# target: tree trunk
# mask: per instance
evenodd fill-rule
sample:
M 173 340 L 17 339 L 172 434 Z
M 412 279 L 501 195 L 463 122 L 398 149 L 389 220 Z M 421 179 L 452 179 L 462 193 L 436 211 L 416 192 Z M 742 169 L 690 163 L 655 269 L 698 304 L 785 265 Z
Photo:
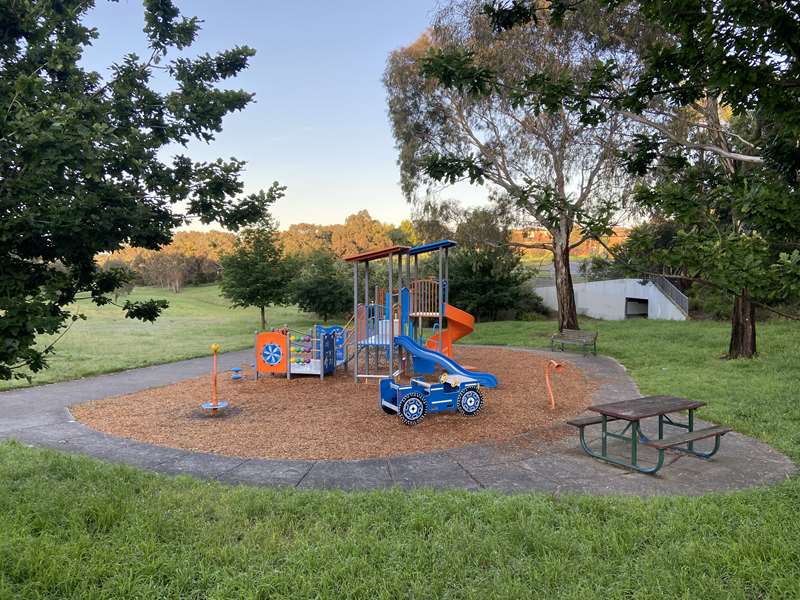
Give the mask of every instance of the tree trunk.
M 756 334 L 755 305 L 751 302 L 748 288 L 742 288 L 741 293 L 735 297 L 732 314 L 730 343 L 728 356 L 732 359 L 741 358 L 753 358 L 756 354 Z
M 558 307 L 559 331 L 566 329 L 579 329 L 577 311 L 569 262 L 570 252 L 568 235 L 564 240 L 558 233 L 553 233 L 553 247 L 555 284 Z
M 266 324 L 265 307 L 261 305 L 260 309 L 261 321 L 261 330 L 264 331 L 266 330 Z

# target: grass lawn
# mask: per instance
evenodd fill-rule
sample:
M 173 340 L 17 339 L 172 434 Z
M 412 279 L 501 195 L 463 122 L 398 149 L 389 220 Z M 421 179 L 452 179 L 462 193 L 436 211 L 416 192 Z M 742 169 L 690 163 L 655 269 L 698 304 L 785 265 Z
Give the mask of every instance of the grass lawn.
M 165 298 L 171 305 L 155 323 L 147 323 L 125 318 L 119 308 L 111 306 L 98 307 L 89 302 L 83 302 L 74 309 L 85 314 L 88 320 L 76 322 L 71 329 L 56 345 L 56 352 L 49 357 L 50 368 L 33 375 L 33 385 L 48 383 L 200 356 L 209 354 L 209 345 L 214 342 L 220 343 L 223 351 L 238 350 L 253 346 L 253 331 L 261 327 L 258 309 L 234 309 L 220 296 L 218 285 L 186 287 L 179 295 L 160 288 L 136 288 L 127 299 Z M 292 307 L 268 308 L 267 316 L 270 326 L 287 324 L 303 329 L 315 322 L 313 315 L 307 315 Z M 25 380 L 0 381 L 0 390 L 29 385 Z M 41 340 L 43 346 L 50 342 L 46 337 Z
M 696 498 L 617 498 L 452 492 L 310 492 L 232 487 L 185 478 L 172 479 L 84 458 L 25 448 L 12 442 L 0 447 L 0 598 L 528 598 L 800 598 L 800 479 L 768 488 Z M 800 375 L 799 325 L 774 321 L 759 328 L 760 357 L 752 362 L 719 360 L 727 345 L 727 325 L 719 323 L 585 322 L 584 327 L 599 329 L 599 352 L 616 357 L 629 369 L 643 391 L 688 395 L 711 403 L 703 415 L 770 442 L 796 460 L 800 460 L 800 411 L 797 404 Z M 553 322 L 481 323 L 471 342 L 545 346 Z

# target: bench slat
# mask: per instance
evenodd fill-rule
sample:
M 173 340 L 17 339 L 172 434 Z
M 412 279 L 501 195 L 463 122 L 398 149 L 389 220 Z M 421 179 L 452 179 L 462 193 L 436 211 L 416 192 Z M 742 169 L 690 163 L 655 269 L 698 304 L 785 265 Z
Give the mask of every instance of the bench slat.
M 559 335 L 567 337 L 587 337 L 594 338 L 599 334 L 595 331 L 585 330 L 577 330 L 565 329 L 553 335 Z
M 586 343 L 594 343 L 598 336 L 597 332 L 570 330 L 565 330 L 561 332 L 553 334 L 551 337 L 552 340 L 567 342 Z
M 553 334 L 550 339 L 551 345 L 551 350 L 555 350 L 558 345 L 563 352 L 565 345 L 572 345 L 579 346 L 590 351 L 595 355 L 597 351 L 597 342 L 598 332 L 567 329 L 565 329 L 560 332 Z
M 589 425 L 598 424 L 602 422 L 602 415 L 596 414 L 598 415 L 591 415 L 582 417 L 578 417 L 567 421 L 567 424 L 572 426 L 579 427 L 583 427 Z M 619 419 L 614 417 L 608 417 L 607 422 L 615 421 Z
M 726 434 L 733 430 L 730 428 L 715 426 L 666 438 L 662 440 L 650 440 L 644 444 L 657 449 L 665 449 L 691 442 Z

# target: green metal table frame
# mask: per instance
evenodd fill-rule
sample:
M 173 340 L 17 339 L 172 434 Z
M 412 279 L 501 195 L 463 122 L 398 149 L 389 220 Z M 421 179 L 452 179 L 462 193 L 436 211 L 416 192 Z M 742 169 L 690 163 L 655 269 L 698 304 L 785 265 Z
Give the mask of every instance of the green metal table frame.
M 591 456 L 606 462 L 647 474 L 654 474 L 663 466 L 665 449 L 661 448 L 657 449 L 658 455 L 656 465 L 651 467 L 641 466 L 638 461 L 639 443 L 646 443 L 652 441 L 641 432 L 640 419 L 630 420 L 622 432 L 616 433 L 608 430 L 608 416 L 601 413 L 601 452 L 597 453 L 590 448 L 585 438 L 585 425 L 580 427 L 580 441 L 582 449 Z M 688 423 L 675 422 L 666 414 L 658 414 L 658 440 L 664 440 L 664 426 L 666 425 L 687 430 L 689 433 L 694 431 L 694 409 L 688 409 Z M 630 462 L 608 455 L 608 438 L 620 440 L 630 444 Z M 687 442 L 687 448 L 673 448 L 703 459 L 711 458 L 720 449 L 720 436 L 715 436 L 714 448 L 708 452 L 702 452 L 694 450 L 694 442 Z M 625 434 L 630 430 L 630 435 Z

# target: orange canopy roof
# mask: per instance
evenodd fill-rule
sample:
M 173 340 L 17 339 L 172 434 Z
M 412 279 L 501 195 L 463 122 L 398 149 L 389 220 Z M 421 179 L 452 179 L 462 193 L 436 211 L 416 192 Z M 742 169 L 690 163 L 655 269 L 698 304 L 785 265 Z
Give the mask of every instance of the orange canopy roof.
M 406 246 L 396 246 L 398 245 L 389 247 L 365 252 L 345 257 L 344 260 L 348 262 L 366 262 L 387 257 L 390 255 L 399 255 L 408 253 L 410 248 Z

